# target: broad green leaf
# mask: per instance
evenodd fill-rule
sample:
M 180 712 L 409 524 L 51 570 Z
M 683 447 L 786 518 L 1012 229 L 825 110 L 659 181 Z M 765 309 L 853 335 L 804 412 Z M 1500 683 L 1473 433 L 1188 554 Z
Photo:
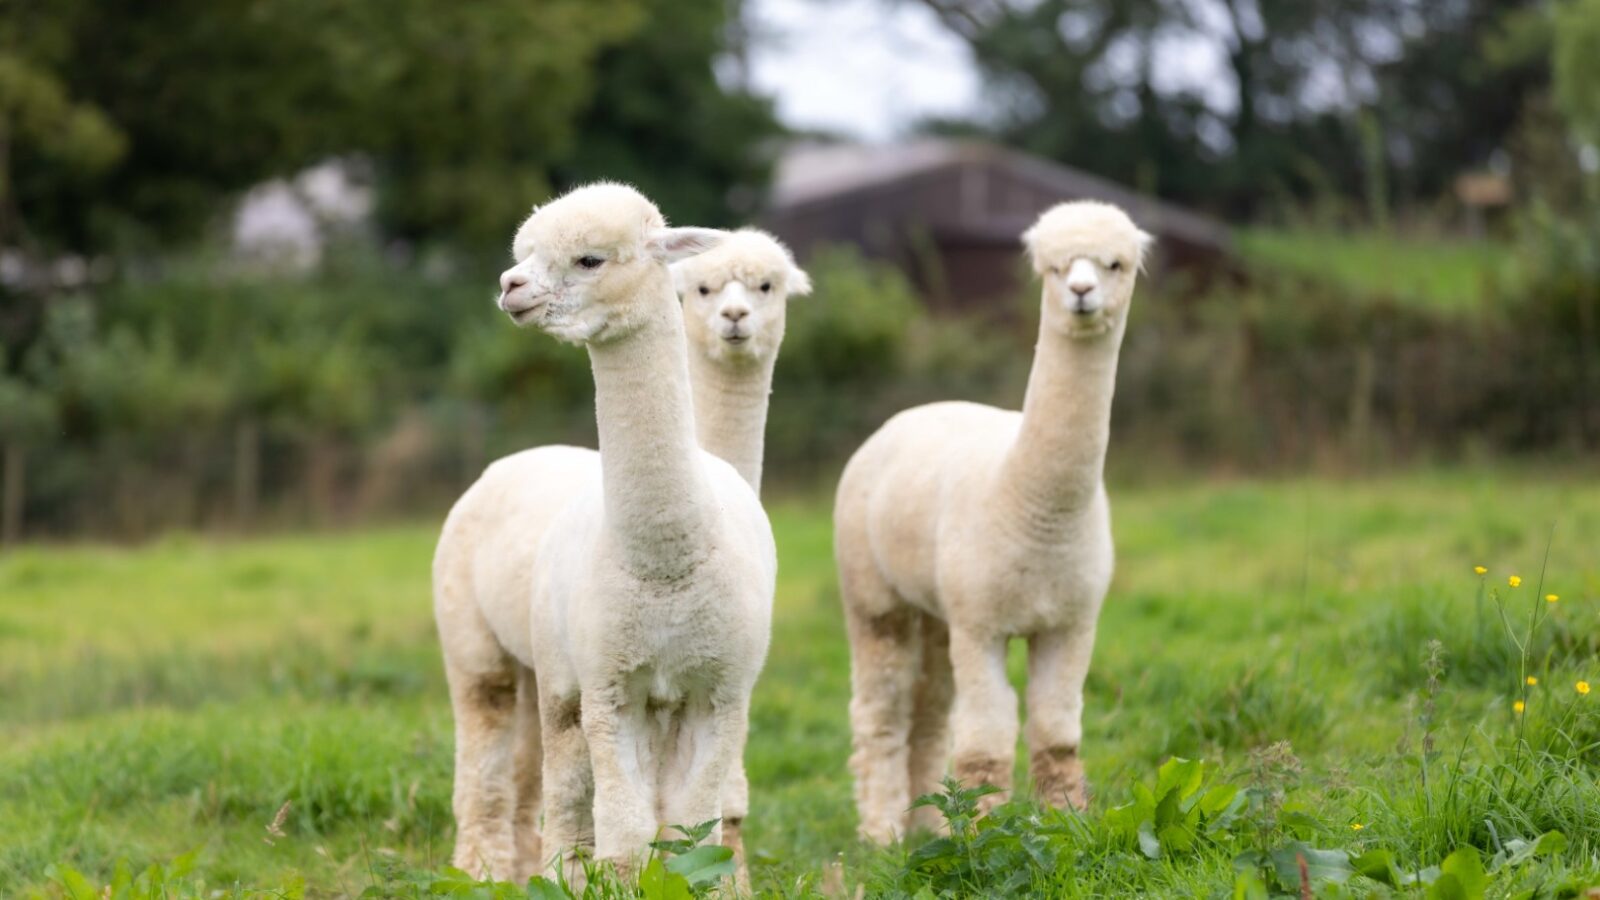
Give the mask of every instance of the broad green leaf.
M 1342 882 L 1348 879 L 1354 872 L 1347 852 L 1343 850 L 1324 850 L 1311 847 L 1296 840 L 1272 851 L 1269 856 L 1277 876 L 1284 884 L 1297 885 L 1301 882 L 1299 858 L 1304 856 L 1309 876 L 1313 882 L 1325 881 Z
M 1400 886 L 1401 877 L 1395 864 L 1393 855 L 1388 849 L 1372 849 L 1352 858 L 1350 862 L 1355 870 L 1364 876 L 1391 886 Z
M 1562 853 L 1567 849 L 1569 842 L 1563 832 L 1553 830 L 1542 834 L 1535 843 L 1534 852 L 1536 856 L 1543 857 Z
M 1180 808 L 1182 798 L 1175 789 L 1162 795 L 1161 799 L 1154 811 L 1153 821 L 1158 828 L 1172 825 L 1181 821 L 1182 815 Z
M 690 900 L 692 895 L 687 880 L 681 875 L 667 871 L 660 858 L 652 858 L 640 874 L 638 882 L 642 897 L 646 900 Z
M 1168 853 L 1184 852 L 1192 848 L 1194 841 L 1194 834 L 1191 830 L 1180 823 L 1161 827 L 1157 833 L 1161 848 Z
M 722 879 L 733 874 L 735 867 L 731 848 L 715 845 L 702 845 L 687 853 L 672 858 L 666 864 L 667 870 L 683 876 L 691 886 L 697 886 Z
M 1489 884 L 1489 878 L 1484 869 L 1479 851 L 1475 847 L 1464 846 L 1451 853 L 1440 865 L 1440 877 L 1430 888 L 1429 896 L 1447 900 L 1482 900 Z
M 1155 796 L 1164 801 L 1173 794 L 1180 801 L 1198 790 L 1204 774 L 1204 765 L 1202 761 L 1172 757 L 1159 768 Z
M 1239 794 L 1239 789 L 1237 785 L 1229 784 L 1222 784 L 1211 788 L 1202 795 L 1197 808 L 1208 818 L 1213 819 L 1225 812 Z

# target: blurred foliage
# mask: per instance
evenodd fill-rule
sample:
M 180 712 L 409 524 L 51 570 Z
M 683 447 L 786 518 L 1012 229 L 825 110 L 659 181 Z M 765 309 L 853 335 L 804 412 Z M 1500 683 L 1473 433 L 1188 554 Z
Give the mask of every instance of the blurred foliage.
M 765 174 L 751 148 L 775 129 L 767 103 L 717 85 L 711 65 L 723 48 L 721 24 L 738 6 L 712 0 L 667 5 L 659 0 L 493 0 L 465 5 L 419 0 L 326 4 L 304 0 L 100 4 L 79 0 L 6 0 L 0 31 L 0 183 L 7 211 L 0 244 L 33 243 L 50 252 L 132 250 L 184 239 L 215 218 L 222 201 L 248 186 L 334 156 L 366 159 L 378 181 L 380 222 L 388 235 L 498 246 L 528 206 L 573 176 L 650 174 L 672 213 L 723 219 L 726 192 L 759 184 Z M 654 144 L 662 152 L 643 159 L 637 146 Z M 636 164 L 620 170 L 613 166 L 625 152 Z
M 524 447 L 559 442 L 594 445 L 592 378 L 584 351 L 514 329 L 493 308 L 482 286 L 393 264 L 357 244 L 341 249 L 321 273 L 302 279 L 255 275 L 213 261 L 191 260 L 159 275 L 52 300 L 37 343 L 0 384 L 0 423 L 50 451 L 31 455 L 26 507 L 32 530 L 138 532 L 167 525 L 358 515 L 446 503 L 492 459 Z M 1515 269 L 1502 276 L 1478 266 L 1451 281 L 1467 293 L 1453 304 L 1386 291 L 1384 280 L 1264 258 L 1242 281 L 1218 283 L 1199 295 L 1156 277 L 1141 285 L 1119 371 L 1112 467 L 1201 466 L 1224 469 L 1363 469 L 1414 460 L 1465 460 L 1512 453 L 1578 458 L 1600 446 L 1600 227 L 1549 214 L 1523 221 Z M 768 471 L 774 488 L 825 480 L 867 435 L 898 410 L 938 399 L 967 399 L 1019 408 L 1037 325 L 935 317 L 900 272 L 838 248 L 820 251 L 808 265 L 817 291 L 792 303 L 768 421 Z M 1344 249 L 1329 235 L 1309 241 L 1329 259 L 1360 259 L 1379 269 L 1428 269 L 1404 259 L 1404 243 L 1378 252 L 1363 242 Z
M 1592 142 L 1600 142 L 1600 0 L 1568 0 L 1556 7 L 1556 35 L 1554 61 L 1556 95 L 1565 115 L 1580 129 L 1586 139 Z
M 1549 85 L 1548 34 L 1543 6 L 1533 0 L 1464 0 L 1424 5 L 1408 0 L 1237 0 L 1205 5 L 1179 0 L 1044 0 L 1040 2 L 921 0 L 971 46 L 998 107 L 985 123 L 934 123 L 936 129 L 983 130 L 1026 149 L 1161 195 L 1233 214 L 1248 215 L 1337 196 L 1350 205 L 1433 200 L 1462 169 L 1483 167 L 1506 142 L 1523 104 Z M 1220 90 L 1161 71 L 1171 50 L 1185 41 L 1222 41 Z

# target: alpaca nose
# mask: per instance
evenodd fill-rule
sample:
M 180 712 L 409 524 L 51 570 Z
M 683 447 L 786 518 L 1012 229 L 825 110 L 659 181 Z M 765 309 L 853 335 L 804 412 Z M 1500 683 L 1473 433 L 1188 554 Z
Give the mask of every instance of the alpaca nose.
M 1072 282 L 1068 284 L 1068 289 L 1081 298 L 1085 296 L 1093 290 L 1095 285 L 1091 283 L 1077 282 Z
M 500 280 L 500 284 L 503 294 L 508 294 L 519 287 L 525 286 L 529 280 L 525 274 L 512 270 L 508 270 L 501 275 Z
M 750 311 L 749 309 L 742 307 L 726 307 L 721 310 L 721 315 L 730 321 L 736 323 L 747 317 Z

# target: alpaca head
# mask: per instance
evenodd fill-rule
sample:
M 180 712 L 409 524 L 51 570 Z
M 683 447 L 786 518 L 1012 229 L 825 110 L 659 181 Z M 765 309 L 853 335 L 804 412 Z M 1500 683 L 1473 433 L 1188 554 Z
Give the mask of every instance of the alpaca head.
M 517 231 L 512 248 L 515 264 L 501 275 L 498 305 L 517 325 L 533 325 L 565 341 L 586 344 L 623 337 L 658 313 L 659 293 L 671 300 L 666 265 L 715 246 L 726 237 L 726 232 L 697 228 L 669 228 L 655 205 L 633 188 L 621 184 L 599 183 L 575 189 L 535 210 Z
M 787 248 L 770 234 L 754 229 L 742 229 L 708 252 L 681 261 L 672 267 L 675 285 L 683 300 L 686 328 L 691 343 L 705 358 L 731 365 L 772 359 L 776 354 L 785 332 L 787 297 L 809 294 L 811 287 L 810 278 L 795 263 Z
M 1043 282 L 1044 305 L 1043 324 L 1073 337 L 1089 337 L 1111 333 L 1126 317 L 1136 278 L 1153 238 L 1139 229 L 1119 207 L 1094 201 L 1076 201 L 1059 204 L 1044 213 L 1022 236 L 1034 269 Z

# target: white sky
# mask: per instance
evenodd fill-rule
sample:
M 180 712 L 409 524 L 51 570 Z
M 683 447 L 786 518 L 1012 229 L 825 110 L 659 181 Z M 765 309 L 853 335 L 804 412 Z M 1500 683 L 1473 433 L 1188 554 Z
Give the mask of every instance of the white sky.
M 964 115 L 977 108 L 981 85 L 965 43 L 945 29 L 931 12 L 913 0 L 751 0 L 746 9 L 755 36 L 750 54 L 750 76 L 756 90 L 776 97 L 779 117 L 790 127 L 838 131 L 867 140 L 885 140 L 899 135 L 916 120 L 935 115 Z
M 961 117 L 982 113 L 982 85 L 966 43 L 942 27 L 936 16 L 917 0 L 747 0 L 746 12 L 753 34 L 749 59 L 752 87 L 776 98 L 779 117 L 790 127 L 837 131 L 868 141 L 884 141 L 901 135 L 919 119 L 937 115 Z M 1187 30 L 1175 24 L 1158 33 L 1154 49 L 1159 59 L 1155 87 L 1164 92 L 1195 91 L 1221 116 L 1233 113 L 1237 86 L 1227 65 L 1225 48 L 1232 30 L 1216 0 L 1192 0 L 1200 31 Z M 1120 78 L 1119 65 L 1137 65 L 1137 57 L 1111 52 L 1106 77 Z M 1061 28 L 1071 30 L 1075 24 L 1064 16 Z

